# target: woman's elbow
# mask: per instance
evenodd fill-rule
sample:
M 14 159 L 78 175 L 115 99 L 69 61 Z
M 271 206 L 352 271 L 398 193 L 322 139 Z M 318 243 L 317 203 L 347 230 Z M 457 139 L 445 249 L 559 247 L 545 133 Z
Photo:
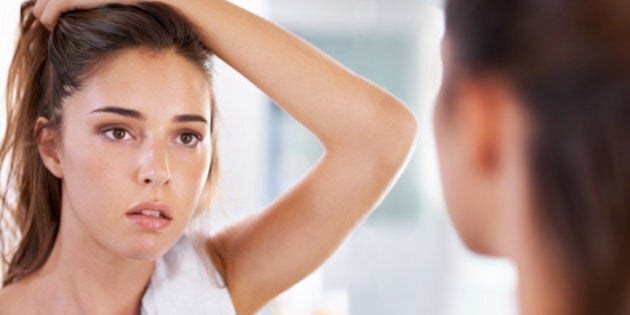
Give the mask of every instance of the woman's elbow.
M 399 171 L 407 161 L 416 143 L 418 128 L 418 123 L 415 116 L 403 103 L 392 97 L 386 97 L 380 105 L 382 111 L 373 119 L 378 122 L 372 125 L 370 133 L 367 140 L 371 145 L 367 146 L 370 150 L 369 155 L 373 157 L 379 168 L 386 170 Z
M 394 116 L 390 123 L 391 128 L 390 131 L 385 133 L 387 135 L 380 150 L 385 156 L 384 158 L 386 163 L 394 167 L 399 168 L 408 160 L 416 144 L 418 128 L 418 123 L 414 114 L 405 106 L 401 102 L 396 101 L 397 110 L 392 115 Z

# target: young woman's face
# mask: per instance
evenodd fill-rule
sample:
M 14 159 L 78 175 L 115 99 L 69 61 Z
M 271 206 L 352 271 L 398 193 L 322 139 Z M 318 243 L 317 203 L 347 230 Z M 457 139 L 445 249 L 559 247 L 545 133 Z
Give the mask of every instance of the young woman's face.
M 92 77 L 83 84 L 82 89 L 67 99 L 64 108 L 58 155 L 62 171 L 63 196 L 61 233 L 66 233 L 96 244 L 117 255 L 133 259 L 148 260 L 154 259 L 165 253 L 181 235 L 192 217 L 207 179 L 211 161 L 210 108 L 209 82 L 199 68 L 172 51 L 158 52 L 136 49 L 126 51 L 103 63 Z

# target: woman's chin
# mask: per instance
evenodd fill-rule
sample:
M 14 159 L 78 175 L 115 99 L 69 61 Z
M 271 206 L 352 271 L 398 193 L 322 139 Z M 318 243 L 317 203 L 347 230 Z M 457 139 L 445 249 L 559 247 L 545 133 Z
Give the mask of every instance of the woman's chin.
M 165 255 L 172 247 L 177 240 L 178 239 L 171 240 L 164 237 L 152 236 L 147 237 L 140 237 L 134 240 L 130 240 L 124 244 L 123 243 L 124 248 L 118 247 L 120 255 L 129 259 L 143 261 L 153 261 Z

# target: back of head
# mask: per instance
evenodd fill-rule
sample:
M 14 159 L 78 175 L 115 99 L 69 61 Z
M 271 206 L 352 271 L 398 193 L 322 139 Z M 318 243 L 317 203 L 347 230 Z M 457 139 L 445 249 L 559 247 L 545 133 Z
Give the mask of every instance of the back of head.
M 3 200 L 1 217 L 6 218 L 8 213 L 17 227 L 14 237 L 19 237 L 18 243 L 11 252 L 1 255 L 8 266 L 2 282 L 6 285 L 25 277 L 42 266 L 51 252 L 58 230 L 61 212 L 61 180 L 52 175 L 43 164 L 39 156 L 36 141 L 39 130 L 35 130 L 35 123 L 38 117 L 46 117 L 50 123 L 44 128 L 58 128 L 63 122 L 63 106 L 65 98 L 81 88 L 83 83 L 98 70 L 99 65 L 127 49 L 148 49 L 154 51 L 173 50 L 193 64 L 210 79 L 210 51 L 205 47 L 186 20 L 175 9 L 163 4 L 150 2 L 127 5 L 110 4 L 89 10 L 78 10 L 63 14 L 51 32 L 42 26 L 31 13 L 35 1 L 28 1 L 22 5 L 21 32 L 10 70 L 7 89 L 7 128 L 0 152 L 0 158 L 7 167 L 8 172 L 4 175 L 8 182 L 2 194 Z M 0 248 L 7 248 L 8 231 L 2 230 Z M 211 169 L 208 180 L 212 179 L 215 172 Z M 216 150 L 213 150 L 213 163 L 216 159 Z
M 528 151 L 529 168 L 537 218 L 551 243 L 563 260 L 573 292 L 577 314 L 630 314 L 630 184 L 630 40 L 630 2 L 623 0 L 447 0 L 447 36 L 451 41 L 454 66 L 469 75 L 497 75 L 509 82 L 521 99 L 532 123 Z

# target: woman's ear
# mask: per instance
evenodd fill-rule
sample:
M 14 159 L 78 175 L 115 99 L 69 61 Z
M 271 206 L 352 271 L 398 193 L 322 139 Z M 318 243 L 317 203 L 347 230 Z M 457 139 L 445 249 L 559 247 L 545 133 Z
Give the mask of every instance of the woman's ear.
M 464 151 L 469 160 L 470 173 L 478 180 L 470 185 L 476 188 L 469 188 L 478 200 L 478 214 L 484 213 L 485 217 L 494 219 L 486 219 L 487 230 L 493 232 L 487 237 L 492 240 L 492 252 L 506 256 L 518 243 L 511 237 L 522 232 L 523 216 L 528 210 L 528 201 L 526 156 L 527 118 L 517 97 L 507 84 L 493 78 L 483 78 L 468 82 L 465 95 L 466 99 L 459 108 L 463 134 L 468 138 L 467 147 Z
M 507 249 L 513 242 L 504 236 L 512 234 L 508 230 L 513 228 L 513 216 L 509 210 L 514 208 L 507 196 L 520 195 L 520 190 L 515 187 L 513 175 L 516 170 L 520 174 L 521 170 L 514 167 L 519 160 L 521 151 L 515 151 L 523 144 L 517 132 L 521 130 L 513 96 L 503 82 L 487 78 L 460 78 L 456 85 L 451 86 L 450 102 L 442 107 L 436 125 L 440 126 L 437 131 L 439 148 L 444 191 L 451 217 L 467 246 L 477 252 L 490 255 L 505 255 Z
M 458 128 L 459 135 L 463 140 L 461 144 L 461 153 L 465 155 L 469 167 L 473 170 L 476 177 L 485 178 L 495 177 L 501 166 L 501 123 L 504 100 L 500 96 L 499 89 L 493 82 L 483 79 L 467 79 L 461 79 L 457 87 L 457 97 L 454 103 L 456 107 L 453 111 Z
M 57 129 L 49 126 L 49 120 L 43 117 L 39 117 L 36 122 L 35 127 L 35 135 L 40 157 L 47 169 L 57 178 L 63 178 L 63 172 L 60 157 L 58 143 L 59 145 L 58 133 Z

